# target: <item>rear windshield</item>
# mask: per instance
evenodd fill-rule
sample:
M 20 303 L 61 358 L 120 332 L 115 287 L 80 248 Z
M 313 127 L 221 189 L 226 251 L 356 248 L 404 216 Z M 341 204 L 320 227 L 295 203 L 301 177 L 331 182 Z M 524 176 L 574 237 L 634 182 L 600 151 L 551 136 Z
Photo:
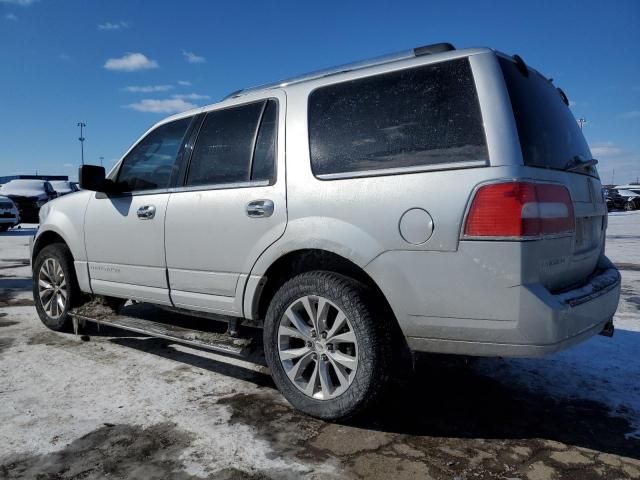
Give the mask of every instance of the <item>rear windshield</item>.
M 564 169 L 567 164 L 577 156 L 584 160 L 592 159 L 588 145 L 570 109 L 563 101 L 556 87 L 539 73 L 529 70 L 529 76 L 523 75 L 518 69 L 515 62 L 499 56 L 499 60 L 505 79 L 515 117 L 524 163 L 528 166 L 556 169 Z

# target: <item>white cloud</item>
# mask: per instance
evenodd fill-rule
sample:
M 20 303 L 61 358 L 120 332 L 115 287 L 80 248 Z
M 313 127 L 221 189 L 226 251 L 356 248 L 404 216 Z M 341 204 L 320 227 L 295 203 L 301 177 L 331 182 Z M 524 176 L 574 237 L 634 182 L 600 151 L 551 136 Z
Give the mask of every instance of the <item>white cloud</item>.
M 64 53 L 59 53 L 57 57 L 58 59 L 64 61 L 68 61 L 70 60 L 70 56 L 69 55 Z
M 210 96 L 193 93 L 189 94 L 177 94 L 173 95 L 173 98 L 183 99 L 190 100 L 197 100 L 210 99 Z
M 604 157 L 615 157 L 620 155 L 624 152 L 620 147 L 616 146 L 613 142 L 601 142 L 590 145 L 590 149 L 592 154 L 595 158 Z
M 128 86 L 123 89 L 125 91 L 135 93 L 143 93 L 164 92 L 172 89 L 173 85 L 148 85 L 146 86 Z
M 153 99 L 144 99 L 139 102 L 133 103 L 125 106 L 125 108 L 129 108 L 138 111 L 156 113 L 176 113 L 195 108 L 197 107 L 197 105 L 184 101 L 186 100 L 175 98 L 170 99 L 165 99 L 161 100 Z
M 640 118 L 640 110 L 635 110 L 631 111 L 625 112 L 620 115 L 621 117 L 627 119 Z
M 129 23 L 124 21 L 119 21 L 121 22 L 114 23 L 110 22 L 106 22 L 97 26 L 98 30 L 110 31 L 115 30 L 126 29 L 130 27 Z
M 126 53 L 123 57 L 117 58 L 111 58 L 106 61 L 103 68 L 110 70 L 123 71 L 129 71 L 127 72 L 159 68 L 158 64 L 155 60 L 151 60 L 141 53 Z
M 0 0 L 0 3 L 15 5 L 26 7 L 31 5 L 37 1 L 39 0 Z
M 203 63 L 207 60 L 203 57 L 195 54 L 195 53 L 183 50 L 183 55 L 185 58 L 187 62 L 196 64 L 199 63 Z
M 189 81 L 182 80 L 178 80 L 177 83 L 181 86 L 191 86 L 191 82 Z
M 18 17 L 14 14 L 13 13 L 9 13 L 5 15 L 5 19 L 12 21 L 18 21 Z

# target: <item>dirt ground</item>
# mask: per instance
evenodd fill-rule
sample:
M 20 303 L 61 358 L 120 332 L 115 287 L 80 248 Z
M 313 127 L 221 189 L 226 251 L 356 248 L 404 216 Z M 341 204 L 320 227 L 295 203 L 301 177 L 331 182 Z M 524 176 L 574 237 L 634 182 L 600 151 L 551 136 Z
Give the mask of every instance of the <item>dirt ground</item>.
M 41 325 L 33 306 L 27 247 L 30 228 L 0 235 L 0 479 L 93 479 L 106 478 L 165 479 L 417 479 L 640 479 L 640 212 L 611 217 L 607 252 L 623 269 L 623 298 L 615 320 L 618 331 L 612 339 L 597 336 L 572 350 L 541 359 L 469 359 L 421 355 L 414 376 L 395 383 L 392 396 L 376 412 L 355 423 L 332 424 L 304 416 L 291 408 L 275 389 L 259 357 L 250 363 L 111 329 L 84 328 L 85 337 L 50 332 Z

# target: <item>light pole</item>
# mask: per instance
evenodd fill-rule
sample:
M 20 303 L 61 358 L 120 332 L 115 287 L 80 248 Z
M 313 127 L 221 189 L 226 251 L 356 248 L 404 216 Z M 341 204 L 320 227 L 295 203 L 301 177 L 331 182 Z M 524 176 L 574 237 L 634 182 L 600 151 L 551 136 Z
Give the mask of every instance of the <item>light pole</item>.
M 578 123 L 580 127 L 581 131 L 582 130 L 584 125 L 587 123 L 586 119 L 585 119 L 581 117 L 581 118 L 578 119 Z
M 102 156 L 99 157 L 100 163 L 100 165 L 103 166 L 103 163 L 104 157 Z
M 82 122 L 78 122 L 76 125 L 80 127 L 80 135 L 79 140 L 81 144 L 81 164 L 84 165 L 84 155 L 83 144 L 85 140 L 84 136 L 83 135 L 83 128 L 86 127 L 86 124 Z

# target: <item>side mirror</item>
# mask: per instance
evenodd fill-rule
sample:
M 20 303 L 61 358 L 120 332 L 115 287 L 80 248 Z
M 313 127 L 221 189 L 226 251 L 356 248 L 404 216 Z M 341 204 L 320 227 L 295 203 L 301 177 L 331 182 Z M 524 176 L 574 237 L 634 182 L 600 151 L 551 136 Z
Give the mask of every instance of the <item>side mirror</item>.
M 107 183 L 105 179 L 105 170 L 103 166 L 87 165 L 82 165 L 79 169 L 79 185 L 81 189 L 99 192 L 106 192 L 107 188 Z

